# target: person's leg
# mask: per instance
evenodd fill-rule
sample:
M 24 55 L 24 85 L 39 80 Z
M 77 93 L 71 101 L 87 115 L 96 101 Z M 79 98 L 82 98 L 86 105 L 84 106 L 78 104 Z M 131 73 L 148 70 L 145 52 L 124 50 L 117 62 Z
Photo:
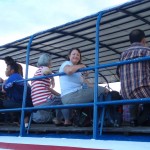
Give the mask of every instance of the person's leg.
M 139 104 L 131 104 L 129 105 L 130 119 L 130 126 L 134 126 L 132 127 L 137 126 L 137 122 L 138 108 Z M 136 93 L 136 91 L 131 94 L 130 93 L 130 97 L 133 99 L 136 99 L 137 98 Z
M 12 100 L 7 100 L 3 101 L 3 107 L 5 108 L 9 108 L 7 109 L 12 108 L 21 108 L 22 107 L 22 103 L 16 102 Z
M 91 101 L 92 101 L 92 100 L 94 96 L 93 92 L 93 88 L 89 88 L 87 89 L 82 89 L 72 93 L 68 94 L 67 95 L 62 97 L 62 103 L 65 104 L 76 104 L 83 103 L 87 103 Z M 71 118 L 72 114 L 72 109 L 67 109 L 66 112 L 63 112 L 65 120 L 71 120 L 68 118 Z M 69 124 L 69 121 L 65 121 L 65 124 Z
M 88 87 L 89 88 L 79 90 L 75 92 L 73 92 L 62 97 L 62 100 L 63 104 L 74 104 L 85 103 L 92 102 L 94 99 L 94 88 Z M 101 93 L 105 92 L 106 88 L 102 87 L 99 86 L 98 89 L 98 97 Z
M 71 117 L 70 113 L 71 115 L 71 110 L 69 109 L 56 109 L 56 115 L 55 124 L 61 124 L 62 121 L 61 121 L 64 116 L 65 123 L 64 121 L 64 124 L 71 124 L 70 119 Z M 52 106 L 53 105 L 62 105 L 62 102 L 60 97 L 59 96 L 55 96 L 53 100 L 50 100 Z
M 51 117 L 51 111 L 49 110 L 50 111 L 46 110 L 37 110 L 37 111 L 33 113 L 33 117 L 32 118 L 34 122 L 39 123 L 45 123 L 50 122 L 52 118 Z M 39 107 L 39 106 L 38 105 L 38 107 Z
M 18 103 L 20 102 L 16 102 L 12 100 L 4 100 L 3 103 L 3 108 L 11 109 L 12 108 L 21 108 L 22 106 L 22 102 Z M 20 118 L 21 114 L 21 112 L 12 112 L 10 113 L 12 117 L 11 120 L 15 122 L 17 121 L 18 122 Z
M 49 109 L 37 109 L 37 110 L 33 112 L 32 120 L 37 123 L 46 123 L 51 121 L 52 120 L 51 115 L 51 111 L 53 110 Z M 49 100 L 46 100 L 48 101 L 44 103 L 33 107 L 41 107 L 42 108 L 44 106 L 50 106 L 51 104 Z
M 3 100 L 0 100 L 0 109 L 4 108 L 3 107 Z
M 133 121 L 137 120 L 137 118 L 138 108 L 139 104 L 134 105 L 136 104 L 132 105 L 131 104 L 129 108 L 130 110 L 130 120 L 132 121 L 133 119 Z
M 82 89 L 77 91 L 66 95 L 62 97 L 62 100 L 63 104 L 74 104 L 85 103 L 92 102 L 94 99 L 94 88 L 89 88 L 91 87 L 84 89 Z M 99 86 L 98 89 L 98 98 L 101 94 L 101 93 L 105 92 L 106 88 L 102 87 Z
M 138 88 L 131 93 L 130 95 L 132 99 L 143 98 L 145 98 L 150 97 L 150 87 L 141 87 L 139 88 Z M 135 105 L 130 105 L 130 111 L 131 119 L 130 117 L 131 123 L 134 122 L 134 125 L 137 125 L 138 109 L 139 104 L 133 104 Z
M 49 99 L 46 101 L 50 104 L 48 105 L 62 105 L 61 98 L 60 96 L 54 96 L 54 98 L 53 99 Z M 61 109 L 56 109 L 56 117 L 59 121 L 60 120 L 62 119 L 62 113 Z

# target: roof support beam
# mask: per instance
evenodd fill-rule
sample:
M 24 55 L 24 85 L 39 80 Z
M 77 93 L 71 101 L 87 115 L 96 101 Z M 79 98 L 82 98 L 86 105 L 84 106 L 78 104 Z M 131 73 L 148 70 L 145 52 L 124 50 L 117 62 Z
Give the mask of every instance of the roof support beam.
M 60 33 L 64 35 L 70 35 L 74 37 L 81 38 L 81 39 L 89 41 L 93 43 L 94 44 L 95 44 L 95 40 L 90 39 L 83 36 L 80 36 L 74 33 L 70 33 L 65 31 L 56 31 L 54 32 Z M 120 54 L 120 52 L 114 49 L 103 43 L 99 42 L 100 46 L 106 47 L 107 49 L 111 50 L 116 53 L 119 54 Z
M 55 53 L 43 50 L 35 48 L 32 48 L 29 50 L 34 51 L 47 53 L 60 57 L 65 58 L 65 56 Z M 8 46 L 8 45 L 4 48 L 15 48 L 19 50 L 26 50 L 26 47 L 22 46 L 12 46 L 14 45 Z M 15 52 L 16 50 L 12 51 L 10 52 Z M 5 54 L 6 54 L 6 53 L 5 52 Z
M 147 20 L 134 13 L 132 13 L 129 11 L 124 9 L 120 9 L 118 10 L 124 13 L 130 15 L 128 16 L 132 16 L 140 20 L 149 25 L 150 25 L 150 22 Z

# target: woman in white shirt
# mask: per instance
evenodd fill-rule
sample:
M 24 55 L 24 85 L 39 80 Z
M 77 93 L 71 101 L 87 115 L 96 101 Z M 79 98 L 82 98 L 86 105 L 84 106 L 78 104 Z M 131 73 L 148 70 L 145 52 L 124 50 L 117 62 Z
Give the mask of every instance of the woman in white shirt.
M 76 72 L 77 70 L 87 67 L 83 64 L 81 64 L 81 53 L 79 49 L 78 48 L 74 48 L 70 50 L 68 56 L 68 61 L 65 61 L 61 66 L 59 70 L 59 72 L 63 72 L 67 74 L 67 75 L 60 76 L 60 81 L 61 93 L 62 103 L 65 104 L 75 104 L 84 103 L 93 102 L 94 98 L 94 89 L 93 85 L 90 84 L 86 78 L 83 77 L 89 75 L 88 74 L 87 72 L 84 72 L 84 76 L 82 72 Z M 105 92 L 106 88 L 99 86 L 98 89 L 98 95 L 99 95 L 104 92 Z M 83 84 L 87 84 L 87 86 L 88 87 L 84 88 Z

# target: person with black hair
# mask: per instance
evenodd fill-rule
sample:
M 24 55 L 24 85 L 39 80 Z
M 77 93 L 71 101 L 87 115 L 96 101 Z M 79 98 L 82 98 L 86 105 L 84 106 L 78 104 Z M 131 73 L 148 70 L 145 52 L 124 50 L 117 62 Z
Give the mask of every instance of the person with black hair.
M 3 89 L 2 91 L 6 93 L 7 97 L 7 99 L 3 101 L 2 107 L 5 108 L 21 108 L 22 106 L 23 97 L 24 87 L 23 77 L 18 73 L 18 64 L 15 62 L 11 62 L 9 65 L 8 63 L 5 73 L 8 78 L 8 79 L 4 81 L 3 85 Z M 26 102 L 26 106 L 29 107 L 33 107 L 32 101 L 31 98 L 31 90 L 30 85 L 27 85 L 27 89 Z M 28 122 L 28 118 L 30 113 L 24 113 L 26 114 L 25 119 L 26 124 Z M 19 119 L 20 117 L 20 113 L 15 113 L 18 117 Z M 21 80 L 20 81 L 22 82 L 15 82 L 17 81 Z
M 150 97 L 150 61 L 146 60 L 148 61 L 143 61 L 134 63 L 126 64 L 119 66 L 118 73 L 120 78 L 121 86 L 121 92 L 122 96 L 124 99 L 128 99 L 145 98 Z M 129 34 L 129 38 L 131 45 L 128 49 L 121 54 L 120 60 L 123 61 L 132 59 L 139 58 L 147 56 L 150 56 L 150 48 L 148 48 L 146 41 L 146 37 L 144 31 L 143 31 L 139 29 L 135 29 Z M 130 120 L 131 126 L 135 126 L 138 125 L 137 116 L 138 118 L 138 109 L 139 105 L 135 104 L 134 105 L 130 105 Z M 148 104 L 145 104 L 144 107 L 149 107 Z
M 4 60 L 7 66 L 8 65 L 14 63 L 15 61 L 12 57 L 8 56 L 4 58 Z M 22 66 L 18 63 L 17 62 L 18 68 L 17 72 L 23 77 L 23 70 Z

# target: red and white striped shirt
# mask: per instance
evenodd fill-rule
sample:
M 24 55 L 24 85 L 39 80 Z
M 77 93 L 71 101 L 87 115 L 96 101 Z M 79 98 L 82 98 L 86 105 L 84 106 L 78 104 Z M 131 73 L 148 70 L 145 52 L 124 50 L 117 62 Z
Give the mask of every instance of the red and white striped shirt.
M 43 79 L 33 80 L 31 82 L 31 91 L 32 101 L 34 106 L 40 105 L 46 102 L 47 101 L 47 97 L 48 98 L 52 99 L 53 95 L 50 91 L 51 79 L 47 78 Z M 43 75 L 42 70 L 45 67 L 39 67 L 35 74 L 34 73 L 34 77 L 41 76 Z

